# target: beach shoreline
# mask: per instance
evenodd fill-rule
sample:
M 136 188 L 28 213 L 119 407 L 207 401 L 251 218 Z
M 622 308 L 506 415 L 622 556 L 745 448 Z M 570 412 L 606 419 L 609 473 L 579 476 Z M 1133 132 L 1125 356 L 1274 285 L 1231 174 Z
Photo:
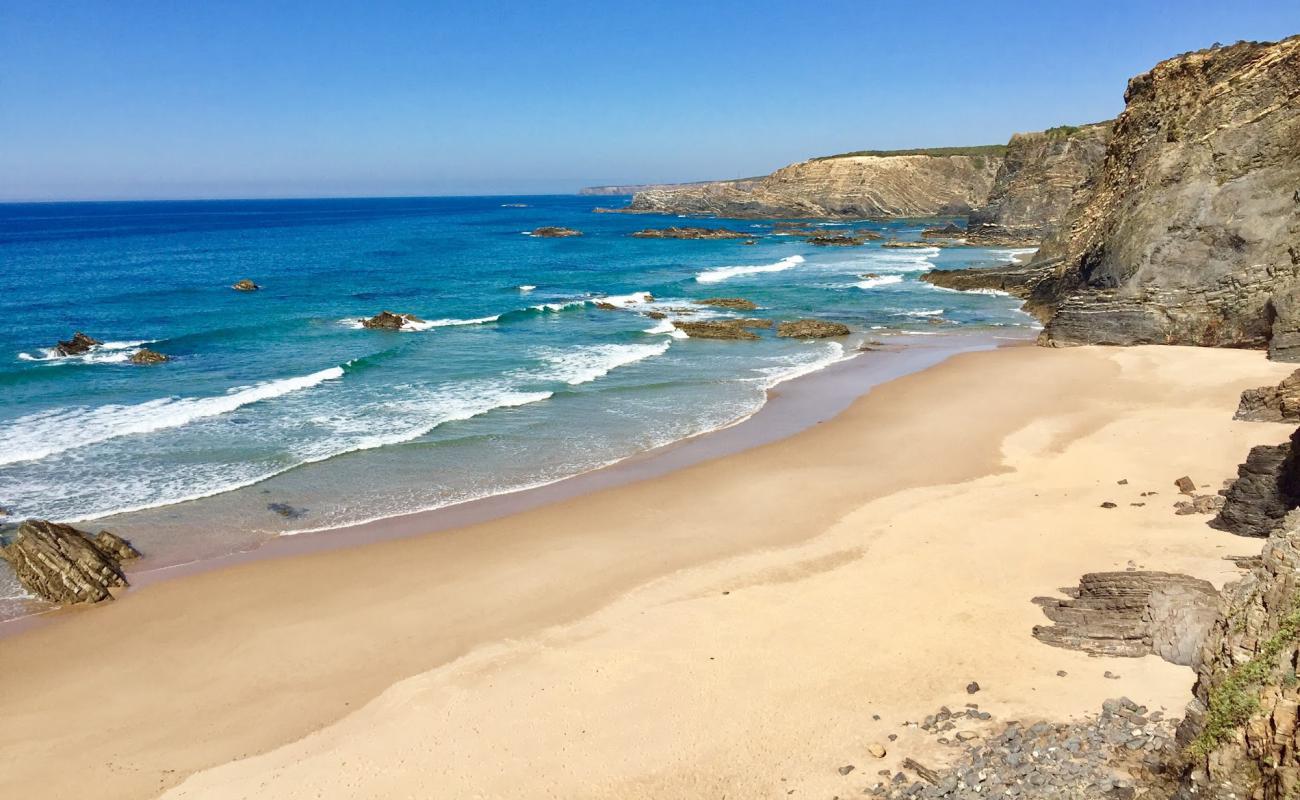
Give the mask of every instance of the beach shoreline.
M 397 797 L 439 786 L 447 795 L 687 796 L 702 788 L 766 794 L 780 781 L 819 792 L 842 780 L 825 759 L 896 731 L 901 752 L 929 752 L 901 723 L 958 700 L 969 679 L 987 686 L 979 701 L 997 716 L 1070 718 L 1119 693 L 1178 712 L 1192 673 L 1153 658 L 1119 661 L 1123 680 L 1102 679 L 1101 668 L 1116 663 L 1047 647 L 1027 635 L 1041 615 L 1028 599 L 1074 582 L 1083 571 L 1137 566 L 1183 572 L 1221 584 L 1237 573 L 1223 555 L 1251 554 L 1259 543 L 1208 530 L 1203 518 L 1173 516 L 1171 480 L 1186 471 L 1209 483 L 1230 476 L 1249 445 L 1283 439 L 1285 426 L 1231 421 L 1237 393 L 1290 372 L 1256 352 L 1162 348 L 1052 350 L 1020 347 L 965 354 L 874 387 L 827 422 L 750 448 L 440 533 L 249 561 L 150 585 L 102 608 L 80 609 L 5 639 L 0 650 L 7 718 L 21 736 L 5 737 L 5 793 L 71 798 L 93 784 L 103 796 L 262 797 L 348 796 L 344 786 L 365 787 L 358 796 Z M 1148 488 L 1162 496 L 1137 508 L 1126 498 Z M 1063 664 L 1074 678 L 1042 683 Z M 1176 439 L 1190 425 L 1199 432 L 1194 442 Z M 1099 508 L 1101 499 L 1125 501 L 1114 511 Z

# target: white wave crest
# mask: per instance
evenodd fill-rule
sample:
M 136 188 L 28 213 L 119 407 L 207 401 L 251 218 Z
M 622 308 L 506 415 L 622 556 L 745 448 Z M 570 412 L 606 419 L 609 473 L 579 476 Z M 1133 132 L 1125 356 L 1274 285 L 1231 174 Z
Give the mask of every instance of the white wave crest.
M 20 417 L 0 427 L 0 439 L 7 444 L 0 454 L 0 465 L 42 459 L 51 455 L 95 444 L 120 437 L 178 427 L 200 419 L 228 413 L 248 404 L 270 399 L 343 377 L 342 367 L 332 367 L 309 375 L 265 382 L 257 385 L 233 389 L 225 395 L 199 398 L 168 397 L 133 405 L 108 405 L 95 408 L 61 408 Z
M 887 285 L 891 285 L 901 283 L 904 279 L 899 275 L 885 275 L 864 279 L 856 284 L 857 287 L 865 290 Z
M 663 319 L 654 326 L 643 331 L 644 333 L 656 335 L 669 335 L 675 338 L 683 339 L 688 338 L 687 334 L 676 327 L 673 322 L 667 319 Z
M 697 274 L 695 280 L 700 283 L 716 283 L 728 280 L 736 277 L 759 274 L 785 271 L 806 261 L 802 255 L 792 255 L 772 264 L 760 265 L 734 266 L 715 268 Z
M 477 325 L 484 324 L 497 321 L 501 315 L 493 315 L 485 317 L 466 319 L 440 319 L 427 322 L 427 327 L 441 327 L 454 326 Z
M 601 297 L 593 302 L 605 303 L 621 308 L 627 308 L 631 306 L 642 305 L 651 301 L 654 297 L 648 292 L 635 292 L 630 294 L 624 295 L 609 296 Z
M 544 357 L 551 367 L 544 375 L 550 379 L 562 381 L 570 385 L 579 385 L 593 381 L 606 375 L 614 369 L 665 353 L 672 344 L 669 340 L 657 344 L 631 345 L 607 344 L 582 347 L 569 352 L 550 355 Z
M 944 313 L 944 309 L 940 308 L 941 309 L 929 309 L 911 310 L 903 312 L 903 316 L 924 317 L 933 317 L 941 315 Z
M 535 285 L 519 285 L 517 288 L 518 292 L 525 293 L 531 292 L 537 288 Z

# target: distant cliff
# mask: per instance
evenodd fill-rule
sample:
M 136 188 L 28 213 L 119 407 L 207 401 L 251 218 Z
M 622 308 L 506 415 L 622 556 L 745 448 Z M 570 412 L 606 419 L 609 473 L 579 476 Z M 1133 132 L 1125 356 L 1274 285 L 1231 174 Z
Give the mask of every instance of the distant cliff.
M 651 189 L 637 192 L 627 212 L 704 215 L 737 218 L 852 218 L 930 216 L 946 214 L 964 214 L 987 197 L 1003 159 L 1001 146 L 887 153 L 861 153 L 813 159 L 793 164 L 752 182 L 720 182 Z
M 1263 348 L 1279 332 L 1274 354 L 1291 359 L 1300 356 L 1300 311 L 1294 297 L 1300 270 L 1300 36 L 1277 43 L 1243 43 L 1178 56 L 1131 80 L 1101 168 L 1091 188 L 1069 212 L 1060 232 L 1045 244 L 1036 261 L 1054 262 L 1053 274 L 1031 293 L 1034 306 L 1053 309 L 1044 334 L 1045 343 L 1161 343 Z
M 1082 126 L 1063 126 L 1042 132 L 1014 134 L 1007 145 L 1006 153 L 987 199 L 969 215 L 969 227 L 973 240 L 993 237 L 1016 238 L 1035 241 L 1056 230 L 1077 195 L 1102 162 L 1111 131 L 1111 121 Z
M 646 191 L 668 191 L 708 185 L 725 184 L 739 188 L 743 188 L 756 182 L 762 178 L 752 177 L 722 181 L 706 181 L 682 183 L 640 184 L 609 185 L 585 187 L 578 191 L 578 195 L 589 196 L 621 196 L 632 195 Z

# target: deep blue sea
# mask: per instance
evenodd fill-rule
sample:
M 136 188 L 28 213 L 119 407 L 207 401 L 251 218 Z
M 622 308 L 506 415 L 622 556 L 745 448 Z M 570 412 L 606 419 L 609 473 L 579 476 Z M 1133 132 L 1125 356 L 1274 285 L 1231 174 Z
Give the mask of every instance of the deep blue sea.
M 31 516 L 109 526 L 157 551 L 200 557 L 227 552 L 269 535 L 334 527 L 549 482 L 739 420 L 755 411 L 775 383 L 851 355 L 864 338 L 1024 328 L 1033 324 L 1012 298 L 940 290 L 916 280 L 929 267 L 1004 263 L 1012 252 L 972 249 L 816 248 L 763 222 L 712 220 L 686 222 L 751 231 L 758 242 L 645 240 L 627 236 L 638 228 L 685 224 L 679 218 L 591 213 L 593 206 L 626 203 L 626 198 L 535 197 L 17 204 L 0 207 L 0 501 L 11 521 Z M 742 296 L 762 306 L 743 315 L 783 319 L 810 316 L 845 322 L 856 332 L 848 341 L 794 341 L 763 332 L 758 343 L 687 339 L 670 321 L 731 315 L 694 302 L 713 296 Z M 400 333 L 361 329 L 358 320 L 383 310 L 414 314 L 428 323 Z M 105 342 L 84 356 L 58 358 L 50 348 L 79 330 Z M 910 239 L 933 220 L 850 223 Z M 583 237 L 551 240 L 525 234 L 543 224 L 575 227 Z M 129 354 L 145 345 L 172 358 L 159 366 L 132 365 Z M 244 294 L 229 287 L 246 277 L 264 289 Z M 11 577 L 0 574 L 0 597 L 16 593 Z M 596 307 L 601 298 L 622 308 L 614 312 Z M 651 309 L 669 313 L 668 321 L 644 316 Z

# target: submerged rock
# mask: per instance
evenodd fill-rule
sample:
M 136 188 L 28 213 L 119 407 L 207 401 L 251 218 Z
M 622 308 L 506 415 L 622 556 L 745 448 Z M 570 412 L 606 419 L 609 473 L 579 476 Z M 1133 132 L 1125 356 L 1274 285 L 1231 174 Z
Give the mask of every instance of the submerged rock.
M 801 319 L 780 323 L 777 328 L 777 336 L 788 338 L 824 338 L 848 335 L 851 330 L 843 324 L 813 319 Z
M 257 291 L 262 287 L 249 279 L 242 279 L 233 284 L 231 288 L 238 291 L 246 292 Z
M 95 346 L 102 344 L 102 342 L 81 332 L 76 332 L 71 339 L 64 341 L 59 341 L 55 349 L 58 354 L 62 356 L 68 356 L 84 354 L 90 350 Z
M 371 329 L 397 330 L 411 323 L 419 323 L 425 321 L 411 314 L 397 314 L 385 310 L 371 318 L 363 319 L 361 324 L 364 328 Z
M 27 591 L 52 602 L 70 604 L 111 599 L 110 588 L 127 586 L 128 582 L 120 568 L 121 562 L 141 555 L 127 541 L 107 531 L 92 535 L 69 526 L 42 520 L 26 520 L 18 528 L 12 540 L 0 547 L 0 557 L 11 564 L 19 581 Z
M 684 332 L 691 338 L 705 339 L 756 340 L 760 337 L 739 324 L 739 320 L 718 321 L 680 322 L 675 323 L 677 329 Z
M 133 354 L 130 359 L 131 363 L 141 365 L 146 365 L 162 363 L 166 362 L 170 360 L 168 356 L 146 348 L 142 348 Z
M 582 232 L 571 228 L 555 226 L 544 226 L 536 229 L 531 232 L 531 236 L 546 238 L 561 238 L 583 236 Z
M 630 236 L 639 238 L 676 239 L 749 239 L 751 234 L 739 232 L 723 228 L 689 227 L 672 227 L 660 229 L 645 229 L 634 232 Z
M 1252 421 L 1283 422 L 1300 422 L 1300 370 L 1298 370 L 1277 385 L 1245 390 L 1242 394 L 1234 419 Z
M 716 297 L 714 298 L 708 298 L 696 301 L 698 304 L 735 310 L 754 310 L 758 308 L 758 305 L 748 300 L 740 298 L 730 298 Z

